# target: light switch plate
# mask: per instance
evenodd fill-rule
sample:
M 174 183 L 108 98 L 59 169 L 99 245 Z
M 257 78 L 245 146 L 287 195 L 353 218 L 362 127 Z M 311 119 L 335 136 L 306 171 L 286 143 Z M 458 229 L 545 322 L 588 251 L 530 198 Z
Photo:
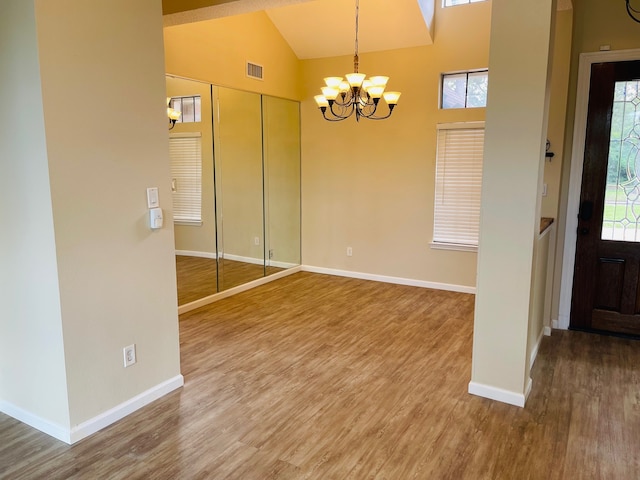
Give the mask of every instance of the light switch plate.
M 150 187 L 152 188 L 147 188 L 147 198 L 148 208 L 155 208 L 159 207 L 159 199 L 158 188 L 156 187 Z

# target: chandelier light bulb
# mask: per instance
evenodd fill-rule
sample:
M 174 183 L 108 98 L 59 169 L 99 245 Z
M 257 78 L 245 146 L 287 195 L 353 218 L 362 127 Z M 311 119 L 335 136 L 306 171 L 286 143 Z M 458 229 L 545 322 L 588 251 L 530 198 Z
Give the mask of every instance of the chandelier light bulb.
M 329 102 L 328 101 L 324 96 L 325 95 L 316 95 L 314 98 L 319 108 L 325 108 L 329 106 Z
M 387 76 L 373 76 L 369 78 L 369 79 L 374 86 L 377 86 L 386 87 L 389 77 Z
M 367 91 L 367 92 L 371 97 L 375 99 L 379 99 L 382 97 L 384 90 L 384 86 L 371 86 Z
M 336 99 L 340 92 L 338 88 L 330 87 L 322 87 L 322 93 L 325 98 L 330 101 Z
M 340 84 L 342 83 L 343 79 L 342 77 L 325 77 L 324 80 L 327 87 L 335 88 L 339 88 Z
M 383 94 L 385 102 L 389 105 L 396 105 L 401 95 L 401 92 L 386 92 Z

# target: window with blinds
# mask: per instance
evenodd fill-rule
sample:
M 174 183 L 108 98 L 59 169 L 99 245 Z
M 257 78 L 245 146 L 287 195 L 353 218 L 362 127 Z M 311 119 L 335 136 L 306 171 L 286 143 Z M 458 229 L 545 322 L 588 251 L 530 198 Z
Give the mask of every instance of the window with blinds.
M 484 137 L 484 122 L 445 124 L 438 125 L 435 194 L 434 230 L 432 247 L 465 250 L 476 250 L 478 243 Z
M 202 220 L 201 207 L 202 185 L 202 168 L 201 137 L 200 133 L 180 133 L 170 135 L 169 146 L 171 166 L 173 207 L 174 222 L 180 224 L 201 224 Z

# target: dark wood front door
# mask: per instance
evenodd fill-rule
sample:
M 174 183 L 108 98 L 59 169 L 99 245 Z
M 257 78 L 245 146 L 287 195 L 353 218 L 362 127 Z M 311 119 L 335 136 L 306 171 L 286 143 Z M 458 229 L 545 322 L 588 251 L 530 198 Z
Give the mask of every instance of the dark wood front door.
M 640 73 L 640 61 L 592 64 L 582 186 L 580 204 L 570 326 L 574 329 L 619 333 L 640 336 Z

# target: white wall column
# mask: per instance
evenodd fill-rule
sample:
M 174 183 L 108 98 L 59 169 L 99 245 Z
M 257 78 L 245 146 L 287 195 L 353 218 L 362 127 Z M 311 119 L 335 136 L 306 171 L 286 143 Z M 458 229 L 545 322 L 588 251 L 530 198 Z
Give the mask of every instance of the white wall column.
M 4 0 L 0 22 L 0 103 L 12 106 L 6 127 L 0 130 L 0 224 L 0 411 L 69 443 L 76 442 L 183 384 L 180 367 L 174 246 L 168 144 L 161 6 L 159 0 Z M 165 227 L 154 231 L 149 228 L 146 188 L 159 187 L 160 205 L 165 211 Z M 125 369 L 123 362 L 123 348 L 135 343 L 138 363 Z
M 547 124 L 549 60 L 556 0 L 493 0 L 489 70 L 489 93 L 486 123 L 480 239 L 474 335 L 472 378 L 468 388 L 471 393 L 523 407 L 531 385 L 529 359 L 527 348 L 535 241 L 539 227 L 541 189 Z

